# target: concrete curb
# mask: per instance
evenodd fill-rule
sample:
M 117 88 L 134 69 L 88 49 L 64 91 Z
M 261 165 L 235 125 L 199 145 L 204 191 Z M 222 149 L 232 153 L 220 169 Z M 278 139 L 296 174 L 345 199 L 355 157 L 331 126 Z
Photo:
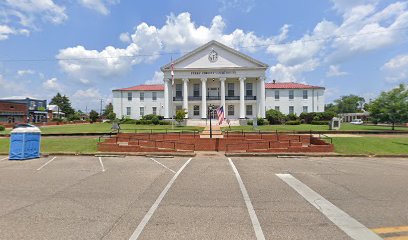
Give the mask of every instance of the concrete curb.
M 42 153 L 41 156 L 44 157 L 51 156 L 49 155 L 56 156 L 86 156 L 107 157 L 115 157 L 132 156 L 136 156 L 157 157 L 162 157 L 167 156 L 176 157 L 195 157 L 197 153 L 193 152 L 159 152 L 155 153 L 149 152 L 133 152 L 135 153 L 127 152 L 102 152 L 88 153 L 84 153 L 64 152 L 52 153 L 46 152 L 48 153 Z
M 225 153 L 225 156 L 230 157 L 323 157 L 351 157 L 378 158 L 408 158 L 408 154 L 396 155 L 384 155 L 378 154 L 380 155 L 360 154 L 337 154 L 335 153 L 331 154 L 327 154 L 305 153 Z

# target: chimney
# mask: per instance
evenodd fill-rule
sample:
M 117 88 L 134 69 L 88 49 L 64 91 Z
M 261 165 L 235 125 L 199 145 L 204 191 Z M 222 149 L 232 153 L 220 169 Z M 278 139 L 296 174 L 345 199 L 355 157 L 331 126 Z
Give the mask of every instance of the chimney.
M 273 84 L 277 83 L 276 82 L 276 80 L 273 80 Z

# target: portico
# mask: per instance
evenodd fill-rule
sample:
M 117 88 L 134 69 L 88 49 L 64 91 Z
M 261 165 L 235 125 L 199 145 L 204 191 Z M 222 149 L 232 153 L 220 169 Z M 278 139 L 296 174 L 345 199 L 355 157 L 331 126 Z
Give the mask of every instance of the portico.
M 166 65 L 161 68 L 164 74 L 164 117 L 169 118 L 173 117 L 177 110 L 184 109 L 187 111 L 186 117 L 190 119 L 207 119 L 207 108 L 210 104 L 224 107 L 225 117 L 231 119 L 241 119 L 257 117 L 265 117 L 265 72 L 268 66 L 252 58 L 222 44 L 215 41 L 211 41 L 203 46 Z M 174 84 L 172 84 L 171 66 L 173 63 L 174 80 Z

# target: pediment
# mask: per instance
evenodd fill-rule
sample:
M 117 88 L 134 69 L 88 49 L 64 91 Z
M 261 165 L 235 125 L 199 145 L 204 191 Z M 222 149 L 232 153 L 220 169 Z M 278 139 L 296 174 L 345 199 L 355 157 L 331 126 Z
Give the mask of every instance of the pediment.
M 189 53 L 174 61 L 174 70 L 193 69 L 208 69 L 215 68 L 213 69 L 228 68 L 263 68 L 267 69 L 268 65 L 263 63 L 235 50 L 215 41 L 212 41 L 204 45 Z M 165 71 L 170 69 L 171 63 L 170 63 L 160 68 Z

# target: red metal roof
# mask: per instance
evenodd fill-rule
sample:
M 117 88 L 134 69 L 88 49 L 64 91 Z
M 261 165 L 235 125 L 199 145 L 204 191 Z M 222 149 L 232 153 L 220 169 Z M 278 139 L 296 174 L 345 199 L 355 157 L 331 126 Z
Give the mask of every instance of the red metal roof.
M 164 85 L 160 84 L 155 84 L 153 85 L 139 85 L 127 88 L 117 89 L 115 90 L 120 91 L 164 91 Z
M 304 84 L 292 82 L 277 82 L 275 83 L 265 83 L 265 88 L 268 89 L 324 89 L 324 87 L 315 86 Z

